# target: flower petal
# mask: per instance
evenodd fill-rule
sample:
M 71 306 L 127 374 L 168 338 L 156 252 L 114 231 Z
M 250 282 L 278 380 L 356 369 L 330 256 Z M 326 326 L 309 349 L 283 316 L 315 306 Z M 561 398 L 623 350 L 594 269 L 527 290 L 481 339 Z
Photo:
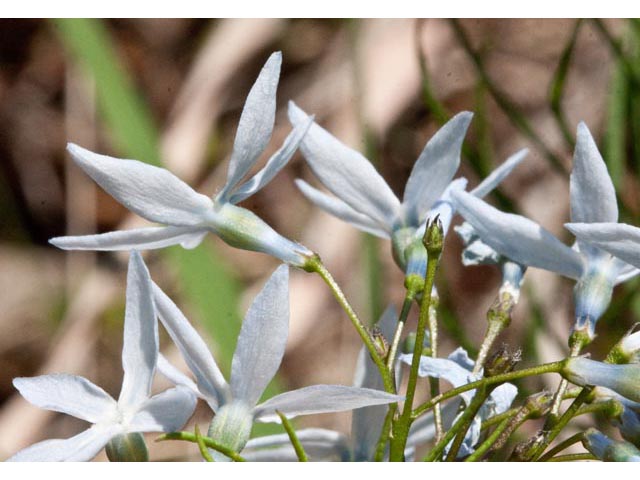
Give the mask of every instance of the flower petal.
M 307 454 L 313 461 L 349 458 L 350 454 L 346 436 L 338 432 L 319 428 L 299 429 L 296 434 Z M 248 461 L 298 461 L 298 458 L 292 446 L 288 434 L 279 434 L 260 437 L 249 440 L 242 452 L 242 456 Z
M 451 181 L 460 164 L 460 156 L 463 140 L 473 116 L 472 112 L 461 112 L 456 115 L 437 131 L 427 143 L 415 164 L 406 185 L 403 200 L 403 206 L 406 210 L 409 223 L 417 225 L 424 221 L 424 215 L 440 196 Z
M 252 407 L 257 403 L 265 388 L 275 375 L 284 355 L 288 335 L 289 323 L 289 273 L 288 266 L 282 264 L 273 274 L 251 305 L 244 319 L 238 339 L 236 350 L 233 357 L 230 385 L 234 400 L 242 400 Z
M 278 151 L 277 150 L 268 161 L 264 168 L 236 190 L 229 198 L 229 202 L 236 204 L 244 200 L 258 191 L 271 181 L 280 170 L 286 165 L 298 148 L 303 138 L 306 134 L 313 122 L 313 117 L 310 117 L 305 124 L 301 123 L 294 128 Z
M 53 245 L 64 250 L 93 250 L 108 251 L 131 250 L 145 250 L 162 248 L 173 245 L 180 244 L 185 248 L 195 248 L 202 240 L 208 231 L 201 227 L 180 227 L 168 226 L 166 227 L 151 227 L 109 232 L 101 234 L 92 235 L 55 237 L 48 241 Z
M 204 341 L 178 308 L 173 302 L 155 283 L 153 289 L 154 300 L 159 318 L 169 335 L 180 351 L 185 361 L 195 377 L 198 388 L 209 404 L 217 406 L 221 400 L 226 400 L 230 398 L 229 387 Z
M 505 257 L 523 265 L 545 269 L 575 279 L 581 276 L 583 269 L 582 257 L 576 252 L 561 242 L 549 232 L 534 222 L 522 216 L 501 212 L 474 196 L 462 191 L 456 191 L 451 193 L 460 213 L 473 227 L 483 242 Z
M 586 125 L 582 122 L 578 125 L 577 138 L 570 181 L 571 207 L 571 221 L 588 223 L 597 222 L 618 222 L 618 209 L 614 186 L 602 157 Z
M 279 422 L 279 418 L 276 413 L 276 409 L 290 418 L 299 415 L 303 415 L 344 411 L 373 405 L 386 404 L 401 401 L 404 397 L 376 390 L 338 385 L 313 385 L 278 395 L 257 406 L 254 411 L 256 420 L 263 422 Z
M 522 162 L 529 152 L 528 148 L 524 148 L 512 155 L 498 167 L 492 171 L 490 175 L 485 178 L 481 183 L 470 192 L 471 194 L 481 198 L 485 196 L 497 187 L 512 171 L 512 170 Z
M 621 223 L 568 223 L 564 226 L 570 231 L 582 242 L 593 245 L 606 251 L 624 261 L 640 269 L 640 228 Z
M 147 268 L 140 254 L 136 251 L 132 251 L 130 256 L 127 279 L 126 302 L 124 326 L 124 338 L 122 356 L 122 362 L 124 373 L 122 387 L 118 402 L 121 406 L 135 406 L 145 401 L 149 396 L 157 361 L 159 344 L 156 311 L 153 299 L 151 278 Z
M 278 84 L 282 59 L 282 52 L 273 52 L 263 67 L 256 81 L 249 92 L 242 112 L 233 146 L 233 150 L 229 166 L 227 181 L 218 198 L 222 200 L 226 199 L 229 193 L 248 172 L 255 163 L 266 147 L 270 140 L 275 120 L 276 102 L 276 92 Z
M 107 427 L 94 425 L 90 428 L 68 439 L 52 439 L 43 441 L 30 446 L 22 450 L 7 460 L 13 462 L 59 462 L 63 461 L 72 462 L 88 461 L 94 458 L 111 439 L 123 430 L 120 425 L 111 425 Z
M 384 225 L 390 230 L 400 217 L 400 202 L 387 184 L 367 159 L 359 153 L 343 144 L 320 126 L 314 123 L 303 140 L 300 147 L 310 167 L 323 184 L 333 193 L 355 210 L 367 216 L 380 225 Z M 293 103 L 289 102 L 289 119 L 294 126 L 304 122 L 308 118 L 307 114 Z
M 341 200 L 335 197 L 330 196 L 311 186 L 306 182 L 300 179 L 295 180 L 296 185 L 307 199 L 328 213 L 341 219 L 361 230 L 379 237 L 387 239 L 391 237 L 387 227 L 379 225 L 367 216 L 358 212 Z
M 164 355 L 160 353 L 158 357 L 157 367 L 159 372 L 176 386 L 180 386 L 189 390 L 199 398 L 205 399 L 204 395 L 200 392 L 196 383 L 170 363 Z
M 189 390 L 183 387 L 178 387 L 169 389 L 152 397 L 143 404 L 133 418 L 128 426 L 128 430 L 134 432 L 167 432 L 176 431 L 183 427 L 192 415 L 196 406 L 196 396 Z
M 28 378 L 24 377 L 14 378 L 13 384 L 27 401 L 40 408 L 63 413 L 94 423 L 99 422 L 112 415 L 117 407 L 116 401 L 102 389 L 83 377 L 65 374 L 52 374 Z
M 184 182 L 167 170 L 133 160 L 123 160 L 91 152 L 74 144 L 68 144 L 67 149 L 76 163 L 99 185 L 125 207 L 150 221 L 177 226 L 190 226 L 200 224 L 205 213 L 212 208 L 212 200 L 196 192 Z

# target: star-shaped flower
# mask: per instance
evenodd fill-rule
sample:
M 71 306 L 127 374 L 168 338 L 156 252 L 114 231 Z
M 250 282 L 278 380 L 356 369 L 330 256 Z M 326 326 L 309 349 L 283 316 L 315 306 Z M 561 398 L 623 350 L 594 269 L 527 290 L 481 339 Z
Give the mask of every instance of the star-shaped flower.
M 136 432 L 169 432 L 182 428 L 195 409 L 196 398 L 189 390 L 182 387 L 173 388 L 151 397 L 150 392 L 158 355 L 158 334 L 156 314 L 152 294 L 152 283 L 147 269 L 138 253 L 133 251 L 130 258 L 128 271 L 122 359 L 124 374 L 120 395 L 117 401 L 102 389 L 83 377 L 63 374 L 44 375 L 31 378 L 16 378 L 13 383 L 25 399 L 38 407 L 71 415 L 93 424 L 90 428 L 71 438 L 46 440 L 35 444 L 17 453 L 9 460 L 16 461 L 89 461 L 114 438 Z
M 148 220 L 166 225 L 162 226 L 111 232 L 97 235 L 58 237 L 49 241 L 57 247 L 70 250 L 106 250 L 153 249 L 179 244 L 186 248 L 195 248 L 208 232 L 213 232 L 231 246 L 266 253 L 294 266 L 303 267 L 313 254 L 309 249 L 280 235 L 251 211 L 236 205 L 265 186 L 286 164 L 295 152 L 313 119 L 301 122 L 289 135 L 280 149 L 269 159 L 264 168 L 244 183 L 240 183 L 257 161 L 269 142 L 275 121 L 276 95 L 282 55 L 277 51 L 268 59 L 247 98 L 240 120 L 233 147 L 226 184 L 214 199 L 198 193 L 169 171 L 134 160 L 123 160 L 93 153 L 73 144 L 68 144 L 68 150 L 77 165 L 118 201 L 132 211 Z
M 267 422 L 279 422 L 278 411 L 290 417 L 309 414 L 333 412 L 400 401 L 403 397 L 372 389 L 337 385 L 318 385 L 306 387 L 277 395 L 262 403 L 258 402 L 268 384 L 274 377 L 284 355 L 288 333 L 289 317 L 288 266 L 282 265 L 274 273 L 253 302 L 245 316 L 232 362 L 230 383 L 226 382 L 205 343 L 177 307 L 158 287 L 154 286 L 154 296 L 160 320 L 179 349 L 195 378 L 195 383 L 160 357 L 159 368 L 162 373 L 175 383 L 191 389 L 196 395 L 205 400 L 216 414 L 209 429 L 209 436 L 225 446 L 237 452 L 241 451 L 248 441 L 254 421 Z
M 444 125 L 428 142 L 415 163 L 405 188 L 402 203 L 396 196 L 385 181 L 363 155 L 345 145 L 317 124 L 313 124 L 301 143 L 300 148 L 312 171 L 335 197 L 325 194 L 299 179 L 295 182 L 308 199 L 324 210 L 364 231 L 385 239 L 391 239 L 395 260 L 407 275 L 415 273 L 423 277 L 426 266 L 426 252 L 421 242 L 427 218 L 432 218 L 439 213 L 445 234 L 455 211 L 449 195 L 454 191 L 466 188 L 466 178 L 452 180 L 460 164 L 460 155 L 464 137 L 473 115 L 469 112 L 461 112 Z M 524 149 L 511 157 L 473 191 L 473 195 L 484 196 L 496 187 L 526 155 Z M 298 127 L 304 124 L 307 115 L 291 101 L 288 112 L 291 123 Z
M 452 196 L 460 213 L 472 226 L 482 240 L 501 255 L 522 265 L 546 269 L 576 280 L 577 284 L 574 290 L 576 324 L 573 330 L 583 332 L 590 340 L 594 335 L 595 324 L 609 304 L 614 286 L 639 273 L 637 269 L 601 249 L 586 237 L 579 238 L 571 249 L 538 224 L 522 216 L 504 213 L 492 207 L 481 200 L 462 191 L 454 191 Z M 603 222 L 616 222 L 618 217 L 618 208 L 613 185 L 605 164 L 585 123 L 579 123 L 577 134 L 577 140 L 570 183 L 571 220 L 582 225 Z

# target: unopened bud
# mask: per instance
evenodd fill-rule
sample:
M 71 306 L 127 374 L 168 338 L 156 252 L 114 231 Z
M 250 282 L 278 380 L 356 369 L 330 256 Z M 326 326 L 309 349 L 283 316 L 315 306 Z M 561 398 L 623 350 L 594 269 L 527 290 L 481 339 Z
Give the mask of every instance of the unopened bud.
M 605 387 L 635 402 L 640 402 L 640 364 L 632 364 L 618 365 L 595 361 L 582 357 L 574 357 L 566 360 L 560 374 L 573 383 L 582 386 L 592 385 Z
M 507 346 L 503 344 L 490 356 L 485 364 L 484 375 L 488 377 L 510 372 L 514 369 L 521 359 L 521 353 L 518 351 L 510 352 Z
M 614 441 L 597 430 L 590 427 L 585 433 L 583 439 L 583 446 L 598 458 L 605 461 L 626 462 L 640 462 L 640 451 L 630 443 L 625 441 Z
M 377 325 L 372 328 L 371 335 L 373 339 L 376 350 L 381 359 L 386 359 L 389 352 L 389 344 L 387 340 L 380 329 Z
M 640 363 L 640 330 L 630 334 L 639 324 L 636 324 L 612 349 L 607 358 L 607 362 L 620 364 L 629 363 Z
M 423 239 L 423 243 L 429 256 L 439 257 L 442 252 L 444 243 L 444 233 L 442 224 L 438 214 L 433 220 L 428 221 Z
M 149 459 L 147 447 L 143 435 L 137 431 L 133 433 L 120 434 L 110 440 L 105 449 L 109 461 L 114 462 L 147 462 Z

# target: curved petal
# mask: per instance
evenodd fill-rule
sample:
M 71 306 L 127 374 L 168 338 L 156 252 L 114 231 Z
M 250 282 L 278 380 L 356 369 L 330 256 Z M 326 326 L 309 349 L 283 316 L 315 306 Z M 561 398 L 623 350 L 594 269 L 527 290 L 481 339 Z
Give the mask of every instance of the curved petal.
M 252 407 L 257 403 L 265 388 L 275 375 L 284 355 L 288 335 L 289 323 L 289 273 L 288 266 L 282 264 L 272 275 L 251 305 L 244 319 L 238 339 L 236 350 L 233 357 L 230 385 L 234 400 L 242 400 Z
M 376 390 L 338 385 L 313 385 L 278 395 L 257 406 L 254 411 L 255 419 L 262 422 L 279 422 L 279 418 L 276 413 L 276 409 L 289 417 L 303 415 L 344 411 L 373 405 L 386 404 L 401 401 L 404 397 Z
M 22 450 L 7 460 L 13 462 L 75 462 L 88 461 L 94 458 L 112 438 L 123 431 L 121 425 L 111 425 L 107 427 L 94 425 L 94 426 L 68 439 L 52 439 L 43 441 L 30 446 Z
M 407 212 L 409 223 L 415 225 L 421 223 L 426 212 L 442 194 L 451 181 L 460 164 L 460 157 L 463 141 L 473 115 L 471 112 L 461 112 L 456 115 L 437 131 L 433 137 L 428 141 L 415 164 L 406 185 L 403 200 L 403 206 Z
M 157 361 L 159 344 L 156 314 L 152 293 L 152 282 L 147 268 L 140 254 L 136 251 L 131 251 L 128 269 L 122 359 L 124 374 L 122 387 L 118 402 L 121 406 L 135 406 L 146 400 L 149 396 Z
M 365 215 L 360 213 L 353 209 L 347 204 L 338 198 L 330 196 L 313 187 L 306 182 L 300 179 L 296 179 L 295 183 L 306 198 L 328 213 L 349 223 L 359 229 L 366 232 L 382 238 L 390 239 L 390 232 L 387 226 L 381 226 Z
M 226 199 L 229 193 L 248 172 L 255 163 L 266 147 L 270 140 L 275 120 L 276 102 L 276 92 L 278 84 L 282 59 L 282 52 L 273 52 L 263 67 L 256 81 L 249 92 L 240 118 L 228 171 L 227 181 L 219 196 L 221 200 Z
M 99 185 L 125 207 L 150 221 L 177 226 L 188 226 L 200 224 L 205 213 L 212 208 L 213 202 L 208 197 L 198 193 L 177 177 L 167 170 L 134 160 L 125 160 L 97 154 L 73 144 L 68 144 L 67 149 L 76 163 Z
M 180 244 L 185 248 L 189 249 L 197 247 L 208 231 L 202 227 L 180 227 L 168 226 L 166 227 L 151 227 L 109 232 L 101 234 L 77 236 L 63 236 L 50 239 L 49 243 L 63 250 L 90 250 L 109 251 L 132 250 L 145 250 L 162 248 L 173 245 Z
M 305 124 L 299 124 L 294 128 L 278 151 L 276 151 L 268 161 L 264 168 L 236 190 L 229 198 L 229 202 L 236 204 L 242 201 L 257 192 L 272 180 L 288 162 L 299 147 L 300 143 L 313 122 L 313 117 L 310 117 Z
M 388 230 L 399 220 L 401 207 L 398 199 L 387 184 L 367 159 L 359 153 L 343 144 L 320 126 L 314 123 L 302 141 L 300 148 L 312 171 L 328 189 L 355 210 L 374 220 L 378 225 L 385 225 Z M 289 119 L 294 126 L 306 121 L 309 116 L 293 103 L 289 102 Z
M 224 378 L 212 355 L 204 341 L 178 308 L 173 302 L 155 283 L 153 289 L 154 299 L 158 315 L 169 335 L 180 351 L 185 361 L 195 377 L 199 390 L 210 404 L 218 405 L 221 400 L 228 400 L 230 396 L 229 387 Z
M 165 377 L 176 386 L 180 386 L 189 390 L 199 398 L 205 399 L 205 396 L 200 391 L 196 383 L 170 363 L 164 355 L 160 353 L 158 357 L 157 367 L 159 373 Z
M 504 213 L 496 209 L 474 196 L 462 191 L 456 191 L 452 194 L 458 210 L 467 222 L 471 224 L 482 241 L 505 257 L 523 265 L 537 267 L 561 274 L 570 278 L 578 279 L 581 275 L 583 270 L 583 262 L 581 256 L 539 225 L 523 216 Z
M 183 427 L 192 415 L 195 409 L 197 400 L 195 395 L 189 390 L 183 387 L 177 387 L 165 391 L 152 397 L 144 403 L 133 417 L 127 428 L 132 432 L 167 432 L 176 431 Z
M 481 198 L 485 196 L 497 187 L 512 171 L 512 170 L 522 162 L 529 152 L 528 148 L 524 148 L 512 155 L 498 167 L 492 171 L 490 175 L 485 178 L 481 183 L 470 192 L 471 194 Z
M 614 186 L 602 157 L 586 125 L 582 122 L 578 125 L 577 134 L 577 139 L 573 161 L 573 167 L 570 178 L 571 212 L 571 221 L 588 223 L 597 222 L 618 222 L 618 209 Z
M 116 401 L 102 389 L 83 377 L 65 374 L 53 374 L 27 378 L 23 377 L 15 378 L 13 384 L 27 401 L 40 408 L 63 413 L 85 420 L 92 423 L 96 423 L 112 417 L 117 407 Z
M 593 245 L 606 251 L 627 263 L 640 269 L 640 228 L 625 224 L 619 223 L 568 223 L 564 226 L 575 235 L 580 241 Z

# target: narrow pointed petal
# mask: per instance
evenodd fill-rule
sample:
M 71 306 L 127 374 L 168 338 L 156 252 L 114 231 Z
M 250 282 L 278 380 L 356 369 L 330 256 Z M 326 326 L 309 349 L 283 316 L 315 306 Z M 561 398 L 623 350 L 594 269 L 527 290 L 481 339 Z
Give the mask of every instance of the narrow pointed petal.
M 288 335 L 289 323 L 289 273 L 288 266 L 282 264 L 273 274 L 251 305 L 244 319 L 238 339 L 236 350 L 233 357 L 230 385 L 234 400 L 242 400 L 251 406 L 256 405 L 265 388 L 275 375 L 284 355 Z
M 109 232 L 101 234 L 77 236 L 63 236 L 50 239 L 49 243 L 63 250 L 96 250 L 103 251 L 142 250 L 156 249 L 178 244 L 188 249 L 197 247 L 208 231 L 202 227 L 179 227 L 169 226 L 167 227 L 151 227 Z
M 76 163 L 99 185 L 125 207 L 144 218 L 155 222 L 178 226 L 192 226 L 202 223 L 204 215 L 212 208 L 213 202 L 207 197 L 196 192 L 184 182 L 167 170 L 153 166 L 134 160 L 123 160 L 91 152 L 74 144 L 69 144 L 67 149 Z
M 230 398 L 230 389 L 204 341 L 178 308 L 173 302 L 155 283 L 153 287 L 154 300 L 159 318 L 169 335 L 180 351 L 185 361 L 195 377 L 198 388 L 210 405 L 217 405 L 223 400 Z
M 83 377 L 64 374 L 53 374 L 27 378 L 23 377 L 15 378 L 13 384 L 27 401 L 40 408 L 63 413 L 85 420 L 92 423 L 96 423 L 112 416 L 117 407 L 116 401 L 102 389 Z
M 118 403 L 122 406 L 135 406 L 145 401 L 149 396 L 157 361 L 159 344 L 156 311 L 153 299 L 152 282 L 147 268 L 140 254 L 136 251 L 132 251 L 130 256 L 127 279 L 126 302 L 124 326 L 124 338 L 122 356 L 122 362 L 124 373 L 122 387 Z
M 361 230 L 379 237 L 387 239 L 390 238 L 390 232 L 387 226 L 380 225 L 365 215 L 360 213 L 338 198 L 330 196 L 311 186 L 306 182 L 300 179 L 296 179 L 295 183 L 306 198 L 328 213 L 347 222 Z
M 13 462 L 82 462 L 92 460 L 105 446 L 112 438 L 124 430 L 120 425 L 99 426 L 95 425 L 94 426 L 68 439 L 52 439 L 43 441 L 30 446 L 22 450 L 7 460 Z
M 177 387 L 165 391 L 152 397 L 143 404 L 133 418 L 128 426 L 128 431 L 143 432 L 167 432 L 176 431 L 182 428 L 187 422 L 192 415 L 195 409 L 197 400 L 195 395 L 189 390 L 183 387 Z
M 338 385 L 315 385 L 284 393 L 276 396 L 257 406 L 254 411 L 256 420 L 263 422 L 279 422 L 279 418 L 275 412 L 279 411 L 291 418 L 299 415 L 303 415 L 344 411 L 373 405 L 386 404 L 401 401 L 404 397 L 376 390 Z
M 498 186 L 513 170 L 517 166 L 523 161 L 530 151 L 525 148 L 512 155 L 498 167 L 477 186 L 470 193 L 480 198 L 482 198 L 488 194 Z
M 458 210 L 467 222 L 471 224 L 482 241 L 505 257 L 520 264 L 544 269 L 561 274 L 570 278 L 578 279 L 581 275 L 584 267 L 580 254 L 565 245 L 549 232 L 534 222 L 520 215 L 509 214 L 499 211 L 476 197 L 465 192 L 457 191 L 452 194 Z
M 275 120 L 276 102 L 276 92 L 278 84 L 282 59 L 282 52 L 275 52 L 269 58 L 263 67 L 256 81 L 249 92 L 242 112 L 233 146 L 233 150 L 229 166 L 227 181 L 219 199 L 226 199 L 228 194 L 249 171 L 266 147 L 270 140 Z
M 398 199 L 384 180 L 378 173 L 370 162 L 358 152 L 346 146 L 314 122 L 302 142 L 300 148 L 312 171 L 328 189 L 355 210 L 390 229 L 399 220 L 401 207 Z M 288 111 L 290 120 L 293 125 L 297 125 L 306 121 L 307 114 L 290 101 Z
M 640 269 L 640 228 L 625 224 L 619 223 L 569 223 L 564 226 L 570 231 L 582 242 L 593 245 L 606 251 L 627 263 Z
M 586 125 L 582 122 L 578 125 L 576 145 L 570 181 L 571 209 L 571 221 L 588 223 L 599 222 L 618 222 L 618 209 L 614 186 L 602 157 Z
M 180 386 L 189 390 L 199 398 L 205 398 L 199 390 L 197 384 L 167 360 L 167 359 L 163 354 L 159 354 L 157 364 L 158 372 L 161 374 L 176 386 Z
M 640 269 L 637 268 L 615 257 L 614 261 L 618 274 L 615 280 L 615 285 L 623 283 L 631 279 L 640 274 Z
M 455 116 L 436 132 L 426 145 L 415 164 L 406 185 L 403 200 L 403 205 L 407 212 L 410 223 L 419 224 L 424 220 L 423 216 L 442 194 L 451 181 L 459 167 L 462 144 L 473 115 L 469 112 L 461 112 Z
M 305 124 L 299 124 L 294 128 L 278 151 L 270 158 L 264 168 L 242 185 L 229 197 L 229 201 L 234 204 L 241 202 L 261 189 L 266 185 L 284 168 L 298 148 L 303 138 L 306 134 L 313 122 L 313 117 L 310 117 Z

